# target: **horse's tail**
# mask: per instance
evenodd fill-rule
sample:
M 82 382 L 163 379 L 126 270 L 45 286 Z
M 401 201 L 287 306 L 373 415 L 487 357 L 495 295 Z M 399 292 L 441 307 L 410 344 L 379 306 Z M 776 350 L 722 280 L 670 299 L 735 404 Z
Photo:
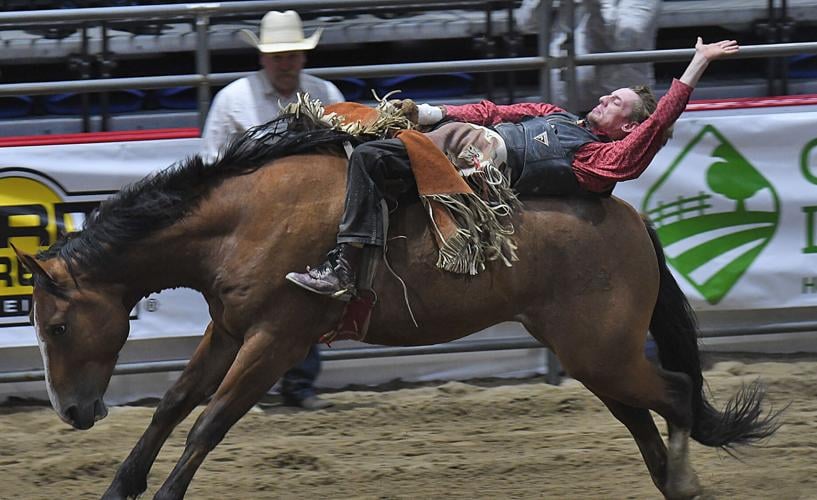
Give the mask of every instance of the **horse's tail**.
M 698 345 L 698 327 L 695 315 L 686 297 L 668 267 L 662 246 L 655 230 L 646 218 L 645 224 L 657 256 L 660 274 L 660 282 L 657 302 L 651 319 L 650 330 L 658 348 L 660 361 L 663 368 L 670 371 L 681 372 L 689 376 L 692 382 L 692 404 L 693 418 L 691 437 L 703 445 L 728 449 L 735 445 L 748 444 L 770 436 L 779 426 L 776 418 L 779 412 L 772 412 L 764 416 L 761 407 L 766 391 L 757 381 L 742 387 L 737 394 L 730 399 L 721 413 L 706 400 L 703 387 L 703 378 Z

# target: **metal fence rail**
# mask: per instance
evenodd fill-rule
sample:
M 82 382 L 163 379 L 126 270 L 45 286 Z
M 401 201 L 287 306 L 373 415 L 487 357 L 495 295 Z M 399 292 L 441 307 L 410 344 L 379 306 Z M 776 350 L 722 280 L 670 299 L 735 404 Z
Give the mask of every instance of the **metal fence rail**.
M 201 15 L 262 14 L 272 10 L 299 10 L 312 11 L 351 10 L 357 8 L 382 8 L 386 7 L 413 8 L 428 10 L 439 10 L 470 6 L 481 6 L 489 4 L 491 0 L 288 0 L 255 0 L 236 2 L 214 2 L 141 6 L 104 7 L 73 9 L 60 9 L 6 12 L 0 12 L 0 27 L 4 27 L 37 24 L 66 23 L 78 23 L 98 21 L 193 19 Z
M 436 74 L 465 71 L 472 72 L 490 72 L 540 70 L 549 62 L 551 68 L 558 68 L 567 63 L 564 58 L 525 57 L 478 59 L 438 62 L 408 63 L 307 68 L 304 72 L 326 79 L 346 77 L 382 77 L 409 74 Z M 134 88 L 152 89 L 183 85 L 224 85 L 253 72 L 231 72 L 227 73 L 195 74 L 164 76 L 117 78 L 0 84 L 0 96 L 47 94 L 57 92 L 96 92 Z M 575 66 L 645 62 L 672 62 L 689 60 L 694 53 L 694 49 L 667 49 L 659 50 L 586 54 L 575 56 Z M 817 41 L 795 43 L 742 46 L 740 53 L 732 57 L 742 59 L 776 57 L 800 54 L 817 54 Z
M 545 348 L 542 344 L 532 338 L 520 338 L 516 339 L 491 339 L 455 342 L 428 346 L 396 347 L 369 347 L 323 350 L 320 357 L 324 361 L 331 361 L 438 354 L 465 353 L 470 352 Z M 817 322 L 789 322 L 760 325 L 708 328 L 702 328 L 700 334 L 700 338 L 717 338 L 771 334 L 801 333 L 817 331 Z M 114 375 L 125 375 L 182 371 L 188 363 L 187 359 L 117 364 Z M 35 370 L 0 372 L 0 383 L 44 381 L 45 377 L 44 369 Z M 551 382 L 558 382 L 558 374 L 549 366 L 548 377 Z M 549 365 L 555 358 L 549 358 Z
M 325 350 L 321 351 L 321 360 L 326 361 L 333 361 L 387 357 L 475 352 L 487 350 L 504 350 L 542 348 L 542 344 L 531 338 L 521 339 L 489 339 L 477 341 L 468 341 L 426 346 L 402 347 L 372 347 L 337 349 Z M 175 360 L 129 363 L 118 364 L 114 371 L 114 375 L 124 375 L 179 371 L 184 369 L 189 360 L 183 359 Z M 45 379 L 43 370 L 28 370 L 30 371 L 0 372 L 0 383 L 9 382 L 22 382 L 41 381 Z

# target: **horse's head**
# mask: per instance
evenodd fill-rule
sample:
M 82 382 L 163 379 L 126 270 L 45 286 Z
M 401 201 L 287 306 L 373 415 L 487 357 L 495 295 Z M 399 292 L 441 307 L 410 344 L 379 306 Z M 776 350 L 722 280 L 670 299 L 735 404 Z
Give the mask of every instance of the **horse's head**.
M 57 257 L 41 261 L 16 249 L 21 264 L 34 276 L 33 305 L 31 314 L 44 364 L 48 394 L 54 409 L 62 420 L 78 429 L 87 429 L 93 426 L 95 421 L 105 417 L 108 411 L 102 398 L 110 380 L 119 352 L 129 333 L 129 311 L 123 303 L 122 290 L 114 285 L 81 286 L 69 272 L 63 260 Z

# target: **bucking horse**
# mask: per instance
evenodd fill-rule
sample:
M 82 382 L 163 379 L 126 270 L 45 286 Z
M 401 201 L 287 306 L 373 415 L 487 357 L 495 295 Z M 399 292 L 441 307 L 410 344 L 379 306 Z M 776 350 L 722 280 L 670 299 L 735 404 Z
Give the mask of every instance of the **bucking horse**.
M 321 336 L 335 327 L 345 305 L 292 286 L 284 275 L 319 260 L 333 245 L 344 197 L 346 161 L 341 144 L 350 140 L 348 133 L 330 129 L 282 132 L 276 127 L 261 126 L 230 141 L 216 161 L 193 156 L 134 183 L 100 204 L 79 232 L 67 234 L 36 256 L 17 250 L 18 259 L 34 280 L 32 320 L 43 356 L 49 398 L 59 418 L 77 429 L 89 429 L 108 412 L 102 399 L 129 333 L 129 313 L 143 297 L 169 288 L 186 287 L 201 292 L 208 305 L 211 320 L 185 370 L 161 400 L 144 434 L 118 469 L 103 499 L 135 498 L 146 490 L 149 470 L 172 430 L 199 404 L 208 402 L 188 434 L 183 453 L 154 498 L 182 499 L 199 466 L 230 429 Z M 406 236 L 389 240 L 387 259 L 405 286 L 390 273 L 378 272 L 373 286 L 378 296 L 365 341 L 374 345 L 405 346 L 447 343 L 501 322 L 516 321 L 557 355 L 565 371 L 597 396 L 634 437 L 654 484 L 667 499 L 692 498 L 703 492 L 688 456 L 689 437 L 704 445 L 728 449 L 769 437 L 777 428 L 774 412 L 764 411 L 762 386 L 747 384 L 720 411 L 709 404 L 705 394 L 694 313 L 668 267 L 656 232 L 630 205 L 613 196 L 529 198 L 512 218 L 519 260 L 510 267 L 493 260 L 476 276 L 449 273 L 436 267 L 438 248 L 421 203 L 405 203 L 390 216 L 389 235 Z M 643 347 L 649 329 L 657 344 L 660 363 L 648 361 Z M 667 444 L 657 429 L 651 410 L 668 421 Z

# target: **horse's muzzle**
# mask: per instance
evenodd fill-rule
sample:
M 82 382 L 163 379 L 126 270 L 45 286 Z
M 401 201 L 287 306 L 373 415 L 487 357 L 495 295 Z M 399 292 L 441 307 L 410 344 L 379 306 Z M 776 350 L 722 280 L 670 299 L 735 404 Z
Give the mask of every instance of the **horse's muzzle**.
M 107 408 L 102 399 L 96 399 L 93 404 L 87 405 L 73 405 L 66 409 L 63 416 L 64 420 L 75 428 L 81 430 L 86 430 L 91 428 L 97 420 L 100 420 L 106 417 L 108 413 Z

